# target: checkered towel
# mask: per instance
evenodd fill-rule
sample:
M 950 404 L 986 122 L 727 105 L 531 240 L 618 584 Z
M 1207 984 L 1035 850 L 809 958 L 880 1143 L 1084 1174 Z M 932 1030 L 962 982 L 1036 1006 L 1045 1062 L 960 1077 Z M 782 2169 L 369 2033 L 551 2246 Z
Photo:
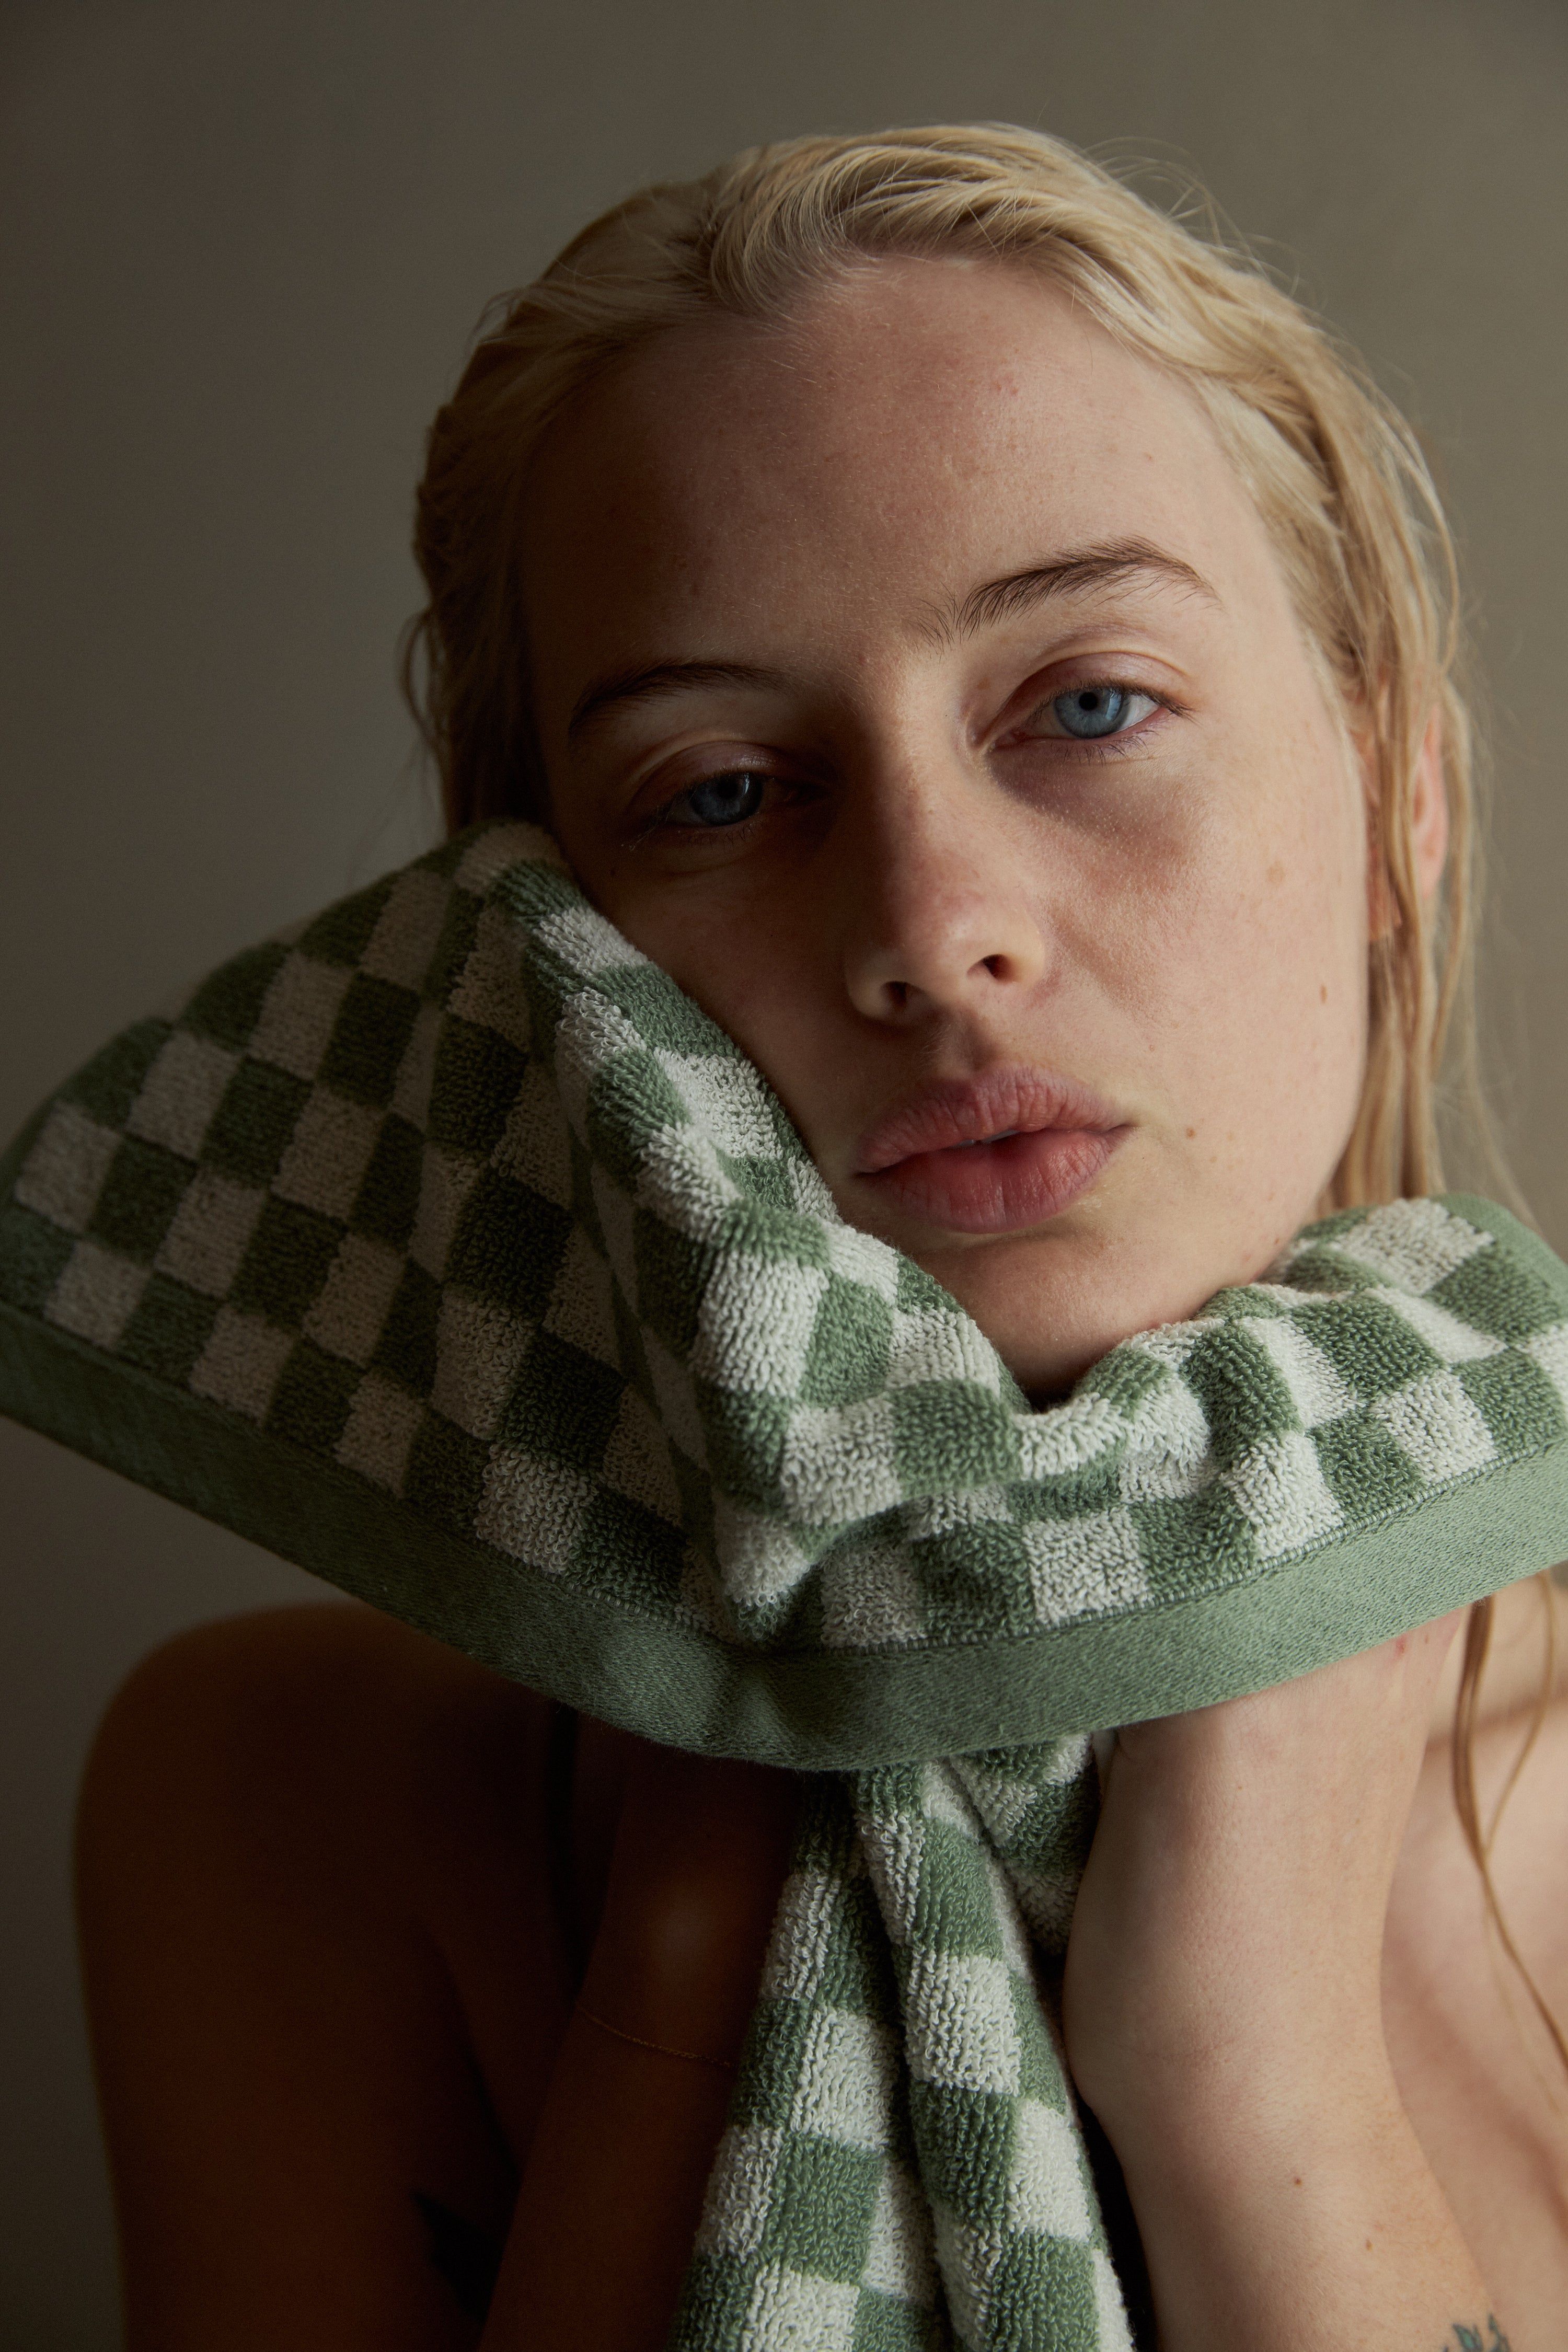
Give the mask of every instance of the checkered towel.
M 953 1298 L 889 1246 L 844 1224 L 767 1083 L 730 1040 L 585 902 L 546 835 L 509 824 L 478 829 L 217 971 L 173 1013 L 127 1030 L 45 1106 L 0 1167 L 0 1405 L 552 1695 L 658 1739 L 815 1773 L 673 2343 L 683 2352 L 864 2352 L 959 2345 L 1003 2352 L 1106 2352 L 1131 2338 L 1052 2017 L 1052 1995 L 1095 1805 L 1088 1732 L 1261 1687 L 1387 1637 L 1568 1553 L 1568 1270 L 1502 1212 L 1477 1201 L 1415 1201 L 1331 1217 L 1299 1238 L 1267 1281 L 1218 1295 L 1196 1319 L 1120 1345 L 1058 1406 L 1035 1412 Z

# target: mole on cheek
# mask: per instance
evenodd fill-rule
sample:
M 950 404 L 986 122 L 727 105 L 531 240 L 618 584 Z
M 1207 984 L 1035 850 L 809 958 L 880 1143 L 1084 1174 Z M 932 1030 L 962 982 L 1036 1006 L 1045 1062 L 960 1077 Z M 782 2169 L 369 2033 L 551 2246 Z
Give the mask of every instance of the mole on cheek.
M 1326 984 L 1321 984 L 1320 991 L 1320 1000 L 1321 1003 L 1326 1004 L 1328 1001 L 1329 992 Z

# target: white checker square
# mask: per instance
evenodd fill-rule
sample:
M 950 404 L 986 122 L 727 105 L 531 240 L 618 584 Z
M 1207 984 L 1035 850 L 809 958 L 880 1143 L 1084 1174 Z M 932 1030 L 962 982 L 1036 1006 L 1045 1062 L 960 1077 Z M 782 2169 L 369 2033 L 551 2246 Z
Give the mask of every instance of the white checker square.
M 836 1874 L 810 1865 L 791 1872 L 783 1887 L 760 1982 L 759 1998 L 763 2000 L 798 2000 L 809 1997 L 819 1979 L 841 1904 L 841 1883 Z
M 1070 1519 L 1029 1521 L 1021 1529 L 1022 1545 L 1028 1559 L 1037 1614 L 1043 1624 L 1056 1624 L 1133 1605 L 1148 1597 L 1150 1587 L 1134 1520 L 1124 1506 L 1101 1514 Z
M 569 1206 L 572 1197 L 570 1130 L 545 1065 L 531 1061 L 523 1074 L 517 1099 L 493 1156 L 493 1164 L 503 1172 L 560 1207 Z
M 626 1014 L 597 993 L 587 989 L 568 1001 L 558 1022 L 554 1039 L 556 1084 L 570 1123 L 580 1137 L 585 1134 L 587 1107 L 594 1079 L 618 1058 L 628 1055 L 641 1059 L 647 1053 L 641 1036 Z
M 1289 1392 L 1304 1430 L 1311 1430 L 1354 1410 L 1359 1401 L 1329 1358 L 1290 1316 L 1277 1318 L 1260 1318 L 1249 1319 L 1245 1327 L 1248 1339 L 1267 1355 Z
M 811 1559 L 787 1524 L 758 1514 L 715 1490 L 712 1499 L 715 1554 L 724 1592 L 735 1601 L 754 1605 L 774 1602 L 795 1591 L 811 1569 Z
M 707 1467 L 705 1437 L 691 1382 L 685 1370 L 652 1332 L 644 1327 L 642 1334 L 645 1359 L 652 1385 L 658 1417 L 668 1435 L 688 1459 L 700 1467 Z
M 352 1102 L 324 1087 L 315 1087 L 306 1100 L 272 1182 L 279 1196 L 341 1223 L 346 1222 L 353 1209 L 382 1123 L 380 1111 Z
M 417 1012 L 395 1077 L 389 1108 L 394 1114 L 422 1130 L 427 1123 L 438 1045 L 446 1014 L 439 1006 L 423 1003 Z
M 1127 1441 L 1117 1470 L 1121 1496 L 1124 1502 L 1188 1496 L 1212 1482 L 1215 1475 L 1210 1430 L 1200 1399 L 1184 1378 L 1167 1370 L 1167 1377 L 1141 1400 L 1127 1430 Z
M 243 1183 L 210 1169 L 199 1169 L 183 1196 L 153 1260 L 157 1270 L 205 1295 L 221 1298 L 231 1290 L 266 1200 L 264 1190 Z
M 696 2244 L 697 2252 L 746 2260 L 758 2251 L 769 2216 L 773 2188 L 782 2147 L 783 2134 L 772 2126 L 752 2125 L 729 2127 L 722 2136 L 710 2176 Z
M 802 1214 L 823 1222 L 829 1229 L 829 1239 L 835 1232 L 853 1230 L 838 1225 L 839 1213 L 821 1173 L 810 1160 L 793 1156 L 785 1161 L 785 1181 L 795 1209 Z
M 905 1545 L 884 1538 L 834 1548 L 820 1563 L 822 1639 L 828 1646 L 867 1649 L 904 1644 L 920 1639 L 926 1624 L 922 1591 Z
M 1553 1383 L 1564 1406 L 1568 1411 L 1568 1322 L 1564 1322 L 1520 1342 L 1521 1351 L 1534 1360 Z
M 458 1221 L 479 1171 L 479 1162 L 442 1150 L 426 1141 L 422 1153 L 420 1194 L 408 1251 L 409 1256 L 437 1282 L 444 1278 Z
M 147 1270 L 90 1241 L 79 1241 L 58 1278 L 43 1311 L 47 1321 L 102 1349 L 117 1346 L 149 1280 Z
M 592 1483 L 566 1466 L 533 1457 L 500 1444 L 492 1448 L 475 1527 L 479 1538 L 547 1572 L 559 1575 L 567 1572 L 595 1492 Z
M 1096 2315 L 1098 2352 L 1136 2352 L 1121 2285 L 1110 2257 L 1101 2247 L 1090 2251 Z
M 920 1895 L 926 1840 L 926 1821 L 922 1814 L 897 1811 L 861 1816 L 859 1826 L 862 1847 L 888 1934 L 896 1946 L 907 1941 Z
M 617 1363 L 611 1271 L 581 1226 L 574 1226 L 565 1243 L 544 1320 L 544 1329 L 612 1368 Z
M 600 1472 L 604 1485 L 677 1528 L 681 1525 L 681 1500 L 668 1438 L 641 1395 L 628 1385 L 623 1392 L 616 1421 L 607 1443 Z
M 451 886 L 444 877 L 425 867 L 415 866 L 399 873 L 378 918 L 361 962 L 368 974 L 417 992 L 435 956 L 451 895 Z
M 379 1339 L 405 1264 L 401 1253 L 378 1241 L 350 1234 L 342 1240 L 321 1291 L 308 1313 L 303 1328 L 306 1336 L 323 1350 L 362 1367 L 367 1364 Z
M 1464 1322 L 1432 1299 L 1389 1289 L 1376 1294 L 1384 1305 L 1397 1315 L 1447 1364 L 1488 1359 L 1504 1351 L 1505 1342 Z
M 358 1385 L 335 1453 L 340 1463 L 395 1495 L 402 1492 L 410 1449 L 425 1412 L 422 1402 L 376 1373 L 368 1375 Z
M 725 1171 L 711 1139 L 692 1125 L 662 1128 L 647 1139 L 637 1172 L 637 1200 L 642 1205 L 680 1233 L 705 1244 L 721 1241 L 724 1220 L 741 1196 L 739 1188 Z
M 721 1150 L 737 1157 L 779 1158 L 781 1149 L 765 1081 L 751 1063 L 721 1055 L 684 1055 L 658 1048 L 654 1055 L 695 1120 Z
M 151 1066 L 126 1121 L 127 1131 L 192 1160 L 197 1158 L 213 1118 L 241 1056 L 194 1033 L 176 1030 L 168 1037 Z
M 791 2129 L 868 2150 L 887 2147 L 890 2143 L 892 2105 L 897 2072 L 897 2045 L 889 2031 L 870 2017 L 824 2006 L 813 2013 L 801 2057 L 791 2116 Z
M 921 2186 L 903 2167 L 889 2159 L 884 2164 L 872 2220 L 862 2283 L 869 2290 L 926 2307 L 934 2302 L 936 2286 L 930 2210 Z
M 989 1524 L 1006 1524 L 1013 1516 L 1005 1488 L 979 1487 L 917 1498 L 905 1506 L 900 1519 L 907 1540 L 912 1542 L 942 1538 L 960 1529 Z
M 981 1955 L 952 1955 L 917 1949 L 912 1953 L 905 1997 L 905 2019 L 911 2075 L 915 2080 L 982 2092 L 1015 2095 L 1018 2089 L 1020 2056 L 1011 1974 L 1003 1961 Z
M 327 1050 L 352 973 L 347 967 L 328 964 L 299 952 L 288 956 L 270 985 L 247 1046 L 250 1055 L 307 1080 L 314 1079 Z
M 578 903 L 548 917 L 536 927 L 535 937 L 571 970 L 587 980 L 605 971 L 637 967 L 647 961 L 605 918 L 585 903 Z
M 995 1351 L 969 1318 L 931 1308 L 912 1312 L 894 1310 L 888 1375 L 889 1388 L 934 1381 L 969 1381 L 994 1395 L 1000 1391 L 1002 1368 Z
M 837 1221 L 837 1210 L 830 1205 L 832 1221 L 826 1233 L 830 1267 L 839 1276 L 862 1284 L 891 1305 L 897 1300 L 900 1255 L 887 1243 Z
M 731 1251 L 721 1255 L 706 1286 L 699 1309 L 698 1331 L 689 1364 L 692 1374 L 732 1392 L 794 1397 L 805 1375 L 818 1311 L 829 1284 L 826 1271 L 784 1260 L 771 1262 Z
M 477 834 L 463 853 L 454 877 L 454 885 L 475 896 L 484 898 L 509 866 L 526 861 L 565 871 L 565 861 L 558 845 L 542 827 L 522 821 L 487 828 Z
M 1072 1398 L 1065 1404 L 1042 1412 L 1018 1412 L 1013 1417 L 1019 1447 L 1021 1477 L 1027 1480 L 1069 1475 L 1089 1465 L 1123 1438 L 1127 1422 L 1119 1408 L 1105 1397 L 1092 1392 Z
M 921 1769 L 921 1804 L 926 1819 L 941 1822 L 973 1841 L 979 1838 L 980 1828 L 975 1811 L 953 1761 L 942 1759 L 927 1761 Z
M 221 1307 L 206 1343 L 191 1373 L 188 1385 L 195 1392 L 258 1422 L 265 1418 L 279 1378 L 293 1346 L 292 1336 L 256 1317 Z
M 489 1441 L 495 1433 L 534 1327 L 482 1298 L 443 1288 L 437 1307 L 437 1363 L 430 1401 L 435 1409 L 479 1441 Z
M 1430 1373 L 1376 1401 L 1372 1409 L 1428 1485 L 1443 1483 L 1482 1468 L 1496 1458 L 1495 1443 L 1481 1412 L 1452 1370 Z
M 501 907 L 487 906 L 479 917 L 474 945 L 447 999 L 447 1011 L 454 1016 L 502 1036 L 521 1052 L 529 1052 L 532 1039 L 532 1016 L 521 978 L 521 952 L 516 927 Z
M 757 2273 L 742 2325 L 742 2339 L 748 2352 L 852 2352 L 858 2286 L 798 2272 L 777 2263 L 765 2266 Z
M 1397 1288 L 1421 1295 L 1430 1290 L 1480 1250 L 1492 1246 L 1492 1238 L 1430 1199 L 1401 1200 L 1374 1209 L 1363 1223 L 1329 1244 L 1335 1252 L 1379 1274 Z
M 1277 1559 L 1321 1539 L 1342 1523 L 1342 1513 L 1327 1483 L 1312 1438 L 1303 1431 L 1287 1431 L 1263 1441 L 1244 1453 L 1221 1476 L 1252 1530 L 1261 1559 Z
M 895 1457 L 892 1397 L 883 1393 L 840 1408 L 797 1407 L 789 1419 L 780 1471 L 780 1484 L 790 1517 L 804 1526 L 844 1525 L 893 1507 L 904 1497 Z
M 67 1232 L 83 1234 L 93 1214 L 105 1176 L 120 1146 L 121 1135 L 91 1119 L 83 1109 L 68 1103 L 57 1103 L 51 1109 L 26 1160 L 14 1190 L 17 1202 Z
M 1016 2107 L 1008 2192 L 1008 2219 L 1013 2229 L 1083 2242 L 1091 2237 L 1094 2226 L 1086 2193 L 1076 2136 L 1068 2116 L 1035 2099 L 1024 2098 Z

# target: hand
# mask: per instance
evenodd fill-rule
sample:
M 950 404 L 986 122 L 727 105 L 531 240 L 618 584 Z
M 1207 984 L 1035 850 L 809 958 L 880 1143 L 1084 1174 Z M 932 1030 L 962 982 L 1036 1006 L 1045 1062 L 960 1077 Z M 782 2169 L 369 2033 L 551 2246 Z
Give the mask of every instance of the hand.
M 1074 2077 L 1121 2158 L 1146 2248 L 1164 2346 L 1399 2347 L 1440 2341 L 1456 2317 L 1487 2306 L 1475 2267 L 1403 2113 L 1383 2042 L 1379 1974 L 1389 1891 L 1427 1738 L 1433 1696 L 1458 1615 L 1274 1690 L 1119 1733 L 1069 1941 L 1063 2002 L 1067 2053 Z

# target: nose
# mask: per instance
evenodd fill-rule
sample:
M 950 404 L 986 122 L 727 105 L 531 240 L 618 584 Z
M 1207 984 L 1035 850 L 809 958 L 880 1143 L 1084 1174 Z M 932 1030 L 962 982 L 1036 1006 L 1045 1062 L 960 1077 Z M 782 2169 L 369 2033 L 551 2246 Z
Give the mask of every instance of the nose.
M 909 1024 L 939 1014 L 998 1013 L 1006 994 L 1034 986 L 1047 969 L 1048 945 L 1016 833 L 991 795 L 966 778 L 929 775 L 883 786 L 849 850 L 846 891 L 850 911 L 845 954 L 846 986 L 857 1011 L 879 1022 Z

